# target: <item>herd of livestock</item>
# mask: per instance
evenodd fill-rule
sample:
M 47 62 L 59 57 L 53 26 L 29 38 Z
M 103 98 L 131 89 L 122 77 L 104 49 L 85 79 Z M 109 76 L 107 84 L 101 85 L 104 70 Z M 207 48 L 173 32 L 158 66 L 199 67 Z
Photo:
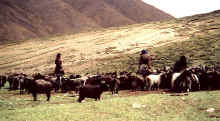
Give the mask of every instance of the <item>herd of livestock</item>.
M 78 102 L 81 102 L 85 98 L 93 98 L 99 100 L 102 93 L 109 90 L 114 94 L 119 92 L 121 90 L 133 90 L 131 91 L 140 90 L 146 91 L 151 90 L 164 89 L 168 89 L 173 92 L 184 92 L 204 90 L 216 90 L 220 89 L 220 67 L 196 66 L 198 67 L 194 67 L 188 68 L 183 71 L 179 73 L 174 73 L 172 68 L 163 68 L 151 73 L 146 76 L 142 76 L 141 74 L 130 72 L 125 71 L 121 72 L 113 72 L 101 74 L 91 75 L 87 74 L 83 76 L 73 74 L 69 76 L 63 76 L 43 75 L 39 73 L 31 75 L 27 75 L 22 73 L 20 74 L 0 75 L 0 88 L 4 86 L 7 81 L 9 84 L 9 90 L 20 90 L 20 94 L 29 93 L 33 95 L 34 100 L 37 100 L 37 93 L 45 93 L 47 97 L 47 101 L 51 100 L 50 99 L 52 89 L 56 92 L 61 92 L 65 93 L 69 91 L 74 91 L 79 94 Z

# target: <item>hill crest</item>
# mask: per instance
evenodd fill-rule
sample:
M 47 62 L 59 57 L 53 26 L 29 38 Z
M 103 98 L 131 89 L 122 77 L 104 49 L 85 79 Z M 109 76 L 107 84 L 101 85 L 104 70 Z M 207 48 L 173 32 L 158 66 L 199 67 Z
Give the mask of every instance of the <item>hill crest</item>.
M 51 1 L 39 0 L 28 0 L 30 1 L 22 0 L 17 1 L 13 0 L 0 0 L 0 42 L 14 40 L 14 41 L 19 40 L 40 37 L 45 37 L 58 34 L 63 34 L 80 32 L 109 27 L 115 27 L 122 26 L 130 24 L 135 24 L 143 22 L 156 21 L 168 19 L 174 18 L 173 17 L 151 6 L 146 4 L 140 0 L 55 0 Z

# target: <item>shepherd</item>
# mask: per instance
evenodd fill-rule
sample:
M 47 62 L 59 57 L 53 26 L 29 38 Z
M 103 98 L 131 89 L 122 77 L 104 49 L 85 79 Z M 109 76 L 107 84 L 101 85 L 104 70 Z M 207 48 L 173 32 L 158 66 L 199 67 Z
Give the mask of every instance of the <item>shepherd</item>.
M 178 73 L 179 72 L 183 72 L 187 67 L 187 60 L 185 56 L 183 56 L 185 55 L 181 56 L 179 60 L 175 63 L 173 69 L 174 67 L 173 71 Z
M 55 70 L 55 74 L 56 76 L 60 76 L 64 75 L 64 69 L 63 71 L 62 64 L 61 55 L 59 52 L 56 56 L 55 64 L 56 64 Z
M 151 62 L 153 58 L 150 54 L 149 56 L 147 50 L 143 49 L 141 52 L 139 61 L 138 72 L 140 74 L 144 76 L 142 77 L 145 77 L 151 73 L 152 73 L 152 71 Z

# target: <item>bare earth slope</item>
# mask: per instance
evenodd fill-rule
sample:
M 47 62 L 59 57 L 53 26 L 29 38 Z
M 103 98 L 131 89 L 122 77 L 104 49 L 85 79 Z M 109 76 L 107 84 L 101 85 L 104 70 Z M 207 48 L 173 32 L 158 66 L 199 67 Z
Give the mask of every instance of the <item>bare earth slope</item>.
M 65 2 L 70 4 L 70 5 L 81 13 L 87 16 L 93 20 L 99 25 L 103 27 L 110 27 L 124 25 L 128 24 L 132 24 L 136 23 L 136 22 L 128 18 L 122 14 L 120 13 L 115 9 L 110 6 L 102 0 L 94 0 L 96 1 L 90 0 L 64 0 Z
M 141 0 L 103 0 L 117 10 L 122 14 L 134 21 L 138 23 L 142 22 L 153 21 L 157 21 L 170 19 L 174 18 L 172 16 L 150 5 L 146 4 Z
M 26 39 L 40 37 L 45 37 L 53 35 L 74 33 L 87 31 L 95 29 L 110 27 L 115 27 L 125 25 L 138 23 L 143 22 L 147 22 L 157 20 L 162 20 L 172 18 L 171 16 L 153 7 L 150 7 L 144 3 L 139 0 L 134 0 L 127 2 L 123 0 L 123 1 L 114 2 L 114 4 L 108 1 L 104 0 L 27 0 L 0 0 L 0 42 L 7 41 L 13 41 Z
M 30 1 L 22 0 L 17 1 L 11 0 L 1 0 L 0 3 L 0 29 L 0 41 L 15 40 L 30 38 L 46 36 L 55 34 L 64 33 L 74 32 L 78 31 L 87 30 L 93 28 L 100 28 L 100 26 L 98 25 L 92 20 L 79 12 L 75 10 L 70 6 L 61 0 L 46 1 L 38 0 L 28 0 Z
M 0 72 L 4 73 L 13 71 L 20 72 L 30 73 L 37 72 L 42 72 L 49 73 L 53 72 L 55 55 L 59 52 L 62 53 L 64 68 L 66 72 L 78 72 L 78 73 L 82 70 L 95 67 L 99 62 L 99 60 L 103 60 L 110 57 L 116 57 L 122 54 L 133 54 L 140 51 L 143 48 L 148 48 L 148 49 L 161 46 L 165 46 L 170 43 L 174 42 L 178 42 L 185 41 L 194 36 L 202 37 L 209 34 L 218 32 L 220 28 L 220 12 L 216 11 L 208 14 L 198 15 L 191 17 L 184 18 L 180 19 L 161 22 L 156 22 L 145 24 L 140 24 L 132 25 L 124 27 L 119 27 L 97 31 L 81 33 L 70 35 L 60 36 L 44 39 L 32 39 L 24 42 L 18 43 L 14 43 L 6 45 L 0 45 Z

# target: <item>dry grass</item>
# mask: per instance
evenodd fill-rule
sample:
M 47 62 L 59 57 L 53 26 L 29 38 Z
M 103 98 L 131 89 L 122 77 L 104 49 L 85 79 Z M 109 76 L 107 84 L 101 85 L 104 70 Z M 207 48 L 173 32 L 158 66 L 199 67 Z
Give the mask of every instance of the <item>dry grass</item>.
M 0 45 L 0 73 L 15 72 L 20 72 L 31 73 L 38 72 L 49 73 L 53 71 L 55 57 L 58 52 L 62 54 L 64 69 L 70 73 L 82 71 L 89 68 L 93 70 L 92 72 L 99 71 L 100 65 L 105 65 L 108 63 L 98 61 L 103 60 L 113 59 L 110 61 L 120 63 L 121 63 L 127 60 L 122 58 L 127 56 L 131 57 L 136 55 L 141 49 L 146 48 L 155 54 L 163 54 L 169 56 L 173 54 L 170 51 L 157 53 L 155 51 L 161 48 L 171 47 L 172 43 L 180 43 L 178 47 L 183 48 L 182 42 L 189 41 L 199 40 L 204 38 L 209 39 L 215 39 L 216 45 L 216 49 L 219 42 L 218 37 L 220 25 L 220 18 L 218 14 L 209 14 L 190 17 L 174 20 L 159 22 L 154 22 L 147 24 L 142 24 L 130 25 L 126 27 L 116 27 L 96 31 L 81 33 L 70 35 L 57 36 L 49 38 L 34 39 L 10 44 Z M 114 67 L 123 71 L 123 66 L 119 64 Z M 176 53 L 171 59 L 172 60 L 176 59 L 180 53 Z M 129 59 L 127 64 L 136 64 L 132 62 L 131 63 Z M 131 70 L 136 70 L 133 65 L 128 66 L 133 66 Z M 195 43 L 199 45 L 201 43 L 197 42 Z M 110 63 L 108 66 L 114 65 Z M 172 62 L 171 60 L 168 64 Z M 203 47 L 204 45 L 199 46 Z
M 65 71 L 71 73 L 91 73 L 128 70 L 129 71 L 136 71 L 139 52 L 142 48 L 148 48 L 151 54 L 153 53 L 156 59 L 153 62 L 154 67 L 160 67 L 164 65 L 172 65 L 177 58 L 182 54 L 186 55 L 190 66 L 194 65 L 203 64 L 212 65 L 220 63 L 220 17 L 214 14 L 204 16 L 196 16 L 163 22 L 135 25 L 126 27 L 106 29 L 101 31 L 97 31 L 72 35 L 47 38 L 48 41 L 43 41 L 28 40 L 28 41 L 4 45 L 0 45 L 0 73 L 6 73 L 11 71 L 28 73 L 39 72 L 48 73 L 53 71 L 54 65 L 54 58 L 57 52 L 62 53 Z M 52 94 L 51 102 L 47 103 L 45 95 L 39 95 L 39 101 L 33 103 L 31 95 L 19 95 L 19 91 L 8 91 L 4 89 L 0 91 L 0 120 L 7 121 L 47 121 L 86 120 L 124 120 L 128 121 L 133 120 L 140 121 L 144 120 L 169 121 L 218 121 L 220 114 L 220 102 L 219 91 L 211 91 L 193 92 L 186 96 L 171 96 L 170 94 L 145 92 L 137 92 L 135 93 L 123 91 L 119 91 L 120 96 L 114 96 L 107 92 L 103 94 L 102 101 L 96 102 L 91 99 L 87 99 L 82 104 L 76 103 L 77 97 L 72 97 L 72 94 Z M 206 111 L 209 108 L 215 108 L 214 112 L 210 113 Z M 133 108 L 138 105 L 141 108 Z
M 1 45 L 0 50 L 1 51 L 0 56 L 1 57 L 0 64 L 1 72 L 6 72 L 20 69 L 24 68 L 33 67 L 26 70 L 21 70 L 27 72 L 32 72 L 38 70 L 44 71 L 43 70 L 47 71 L 54 66 L 53 61 L 55 56 L 58 52 L 62 53 L 63 58 L 65 58 L 64 65 L 65 68 L 74 68 L 71 66 L 77 62 L 87 60 L 93 60 L 97 58 L 102 58 L 109 57 L 117 55 L 122 52 L 131 53 L 139 51 L 144 47 L 148 46 L 151 47 L 170 42 L 175 41 L 181 41 L 187 38 L 179 37 L 177 32 L 174 30 L 169 28 L 165 29 L 146 28 L 149 24 L 141 26 L 136 25 L 129 28 L 123 29 L 114 28 L 110 30 L 94 32 L 84 33 L 74 35 L 51 38 L 52 41 L 39 41 L 31 40 L 21 43 L 9 45 Z M 49 63 L 49 65 L 45 65 Z

